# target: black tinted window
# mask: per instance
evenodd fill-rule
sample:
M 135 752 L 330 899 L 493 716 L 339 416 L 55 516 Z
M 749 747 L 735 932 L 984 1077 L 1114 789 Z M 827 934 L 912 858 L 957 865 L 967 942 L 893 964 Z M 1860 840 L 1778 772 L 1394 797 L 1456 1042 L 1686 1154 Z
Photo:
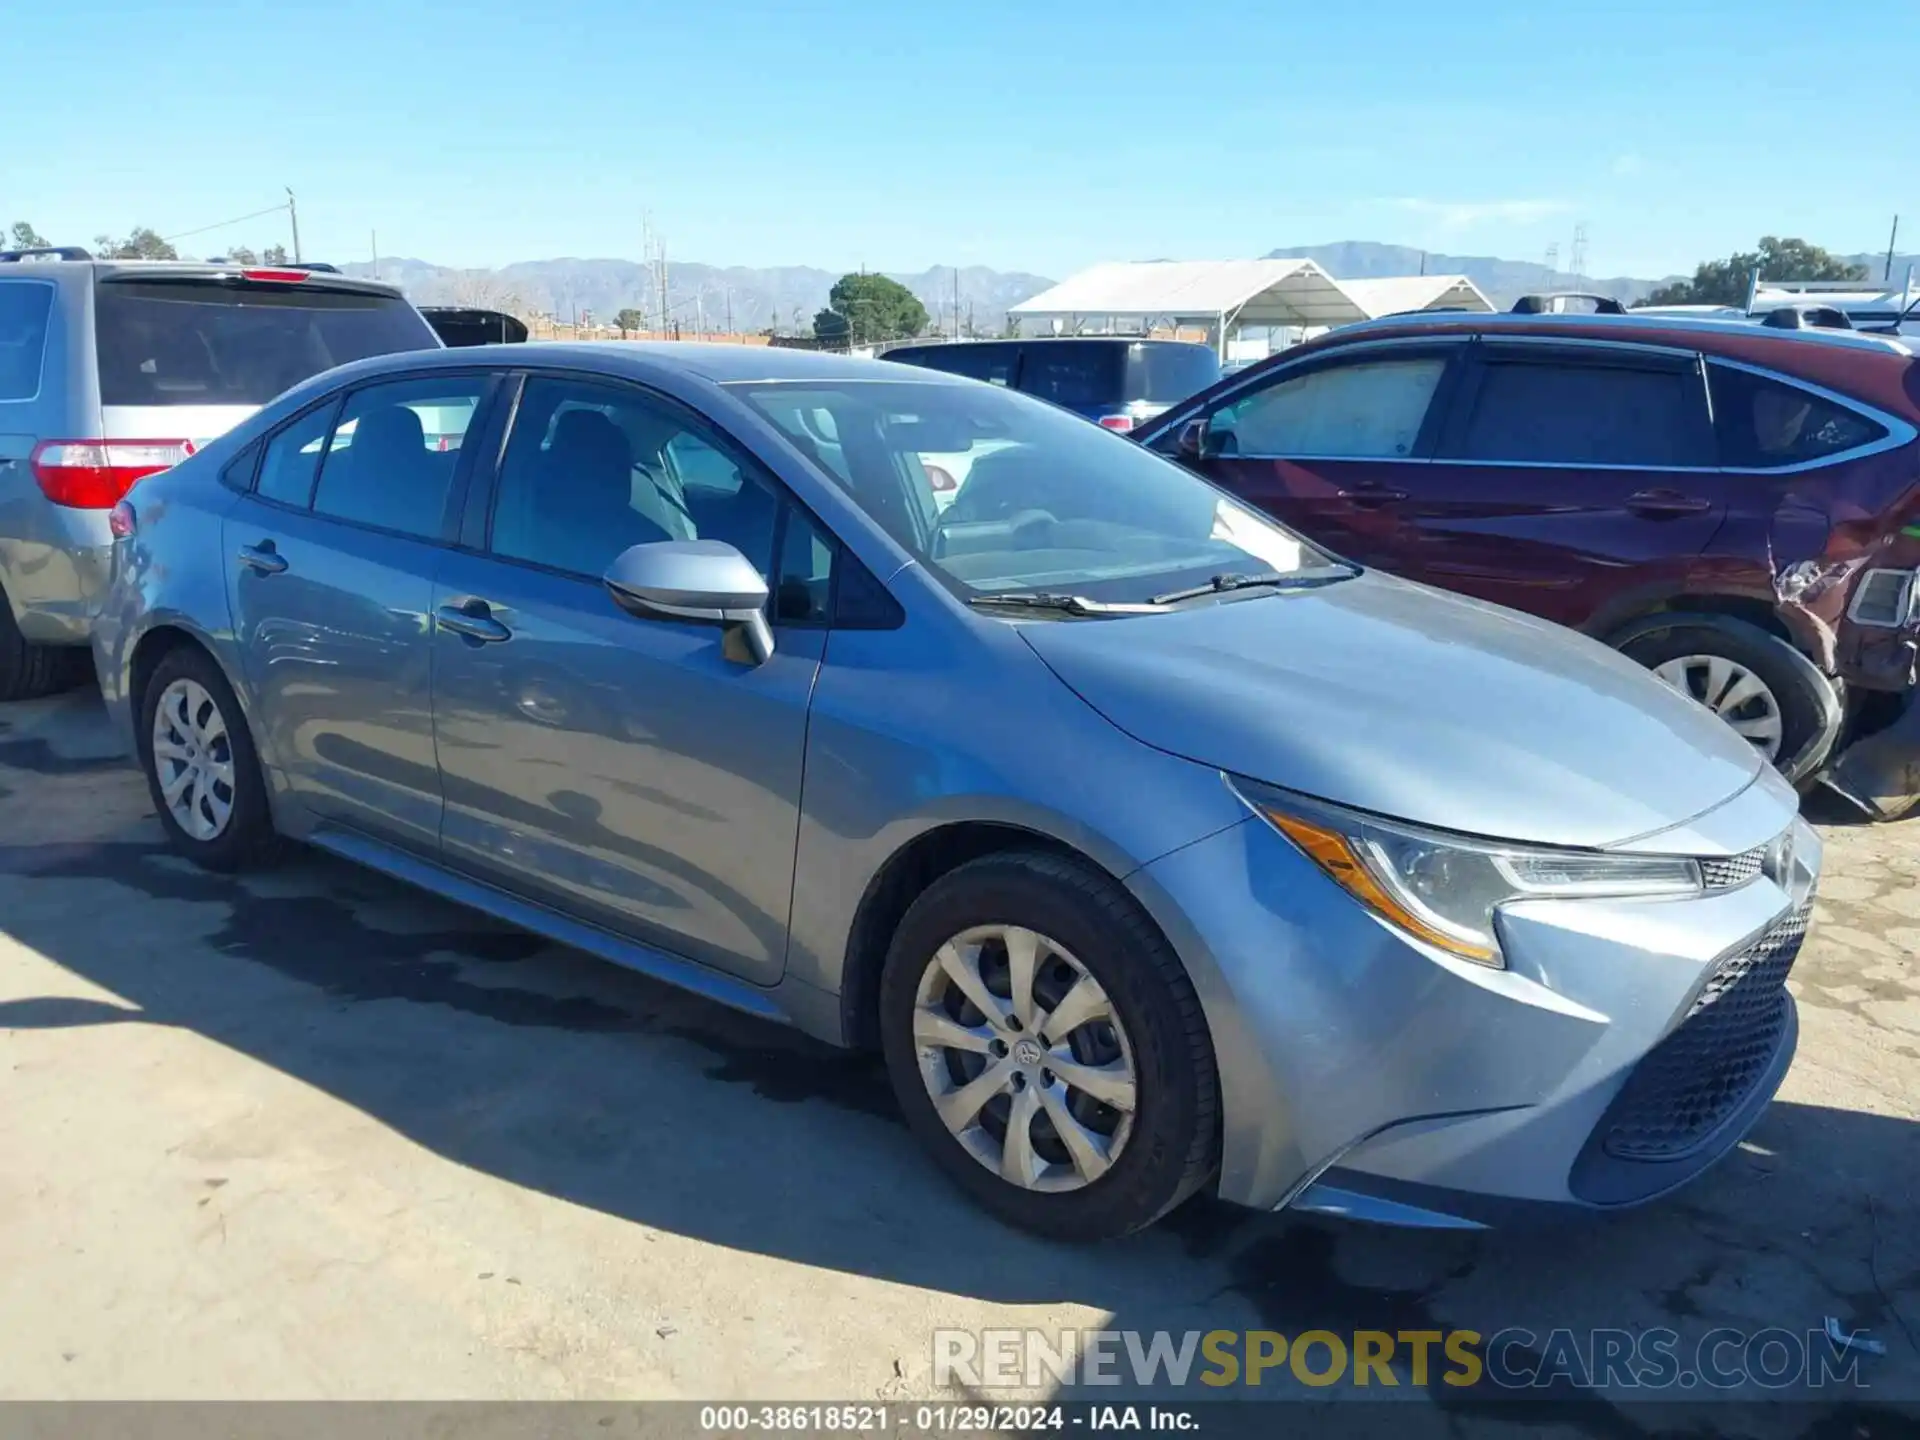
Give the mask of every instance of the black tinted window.
M 1692 369 L 1662 369 L 1549 362 L 1495 361 L 1487 362 L 1456 452 L 1459 458 L 1581 465 L 1689 466 L 1707 464 L 1704 387 Z
M 1118 405 L 1124 401 L 1124 363 L 1129 346 L 1115 343 L 1061 341 L 1035 343 L 1027 346 L 1018 388 L 1038 397 L 1071 409 L 1089 409 Z
M 1791 385 L 1728 366 L 1712 364 L 1709 370 L 1721 464 L 1739 468 L 1777 468 L 1823 459 L 1885 438 L 1886 429 L 1864 416 Z
M 677 409 L 636 389 L 538 377 L 525 385 L 501 470 L 492 523 L 491 548 L 498 554 L 597 578 L 618 554 L 634 545 L 668 540 L 715 539 L 735 545 L 765 576 L 771 574 L 777 501 L 771 488 L 746 473 L 726 447 Z
M 392 297 L 291 286 L 233 286 L 202 281 L 113 281 L 97 284 L 95 302 L 101 397 L 104 404 L 136 406 L 259 405 L 324 369 L 368 356 L 438 346 L 430 327 L 405 301 Z
M 1128 399 L 1170 405 L 1195 394 L 1215 382 L 1221 374 L 1218 358 L 1213 350 L 1202 346 L 1180 343 L 1144 343 L 1134 347 L 1128 386 Z
M 315 513 L 423 538 L 438 538 L 458 456 L 459 442 L 474 418 L 486 381 L 478 375 L 398 381 L 359 389 L 348 396 L 327 449 L 312 505 Z
M 1004 386 L 1011 384 L 1018 352 L 1015 346 L 987 343 L 962 343 L 920 348 L 896 356 L 890 353 L 886 358 L 898 358 L 906 363 Z
M 0 282 L 0 402 L 34 399 L 39 389 L 53 290 L 46 282 Z
M 283 504 L 304 508 L 309 505 L 321 454 L 338 408 L 337 403 L 328 403 L 294 421 L 278 432 L 267 445 L 257 482 L 256 494 Z

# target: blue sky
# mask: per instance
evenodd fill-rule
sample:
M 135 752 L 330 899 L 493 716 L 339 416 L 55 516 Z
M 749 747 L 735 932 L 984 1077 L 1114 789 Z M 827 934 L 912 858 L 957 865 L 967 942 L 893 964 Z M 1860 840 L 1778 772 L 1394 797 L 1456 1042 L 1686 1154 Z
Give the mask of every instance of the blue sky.
M 1664 275 L 1780 232 L 1848 251 L 1884 247 L 1894 211 L 1908 215 L 1905 249 L 1920 248 L 1920 168 L 1911 163 L 1920 108 L 1900 64 L 1912 0 L 1855 0 L 1841 22 L 1786 0 L 1547 3 L 1208 3 L 1204 0 L 978 0 L 941 6 L 886 0 L 714 0 L 666 5 L 612 0 L 349 0 L 282 11 L 218 0 L 13 4 L 2 32 L 11 64 L 0 92 L 0 222 L 27 219 L 58 241 L 149 225 L 170 236 L 271 205 L 295 189 L 309 258 L 363 259 L 376 229 L 382 253 L 473 266 L 563 255 L 639 257 L 648 212 L 674 260 L 908 270 L 959 263 L 1061 275 L 1100 260 L 1258 255 L 1275 246 L 1360 238 L 1533 260 L 1586 224 L 1590 274 Z M 280 216 L 182 241 L 189 254 L 284 238 Z

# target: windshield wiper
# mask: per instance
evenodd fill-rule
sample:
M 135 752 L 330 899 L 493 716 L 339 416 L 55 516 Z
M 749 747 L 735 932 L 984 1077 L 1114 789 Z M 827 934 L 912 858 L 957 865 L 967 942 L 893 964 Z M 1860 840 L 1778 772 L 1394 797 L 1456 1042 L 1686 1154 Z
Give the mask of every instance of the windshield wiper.
M 1152 597 L 1152 605 L 1163 606 L 1205 596 L 1261 587 L 1307 588 L 1353 577 L 1359 573 L 1358 567 L 1341 566 L 1329 573 L 1325 570 L 1295 572 L 1287 575 L 1276 573 L 1249 575 L 1228 573 L 1215 576 L 1205 584 Z
M 980 608 L 999 607 L 1052 610 L 1071 615 L 1090 616 L 1119 615 L 1157 612 L 1165 607 L 1158 601 L 1143 603 L 1117 603 L 1100 601 L 1077 595 L 1045 592 L 1003 592 L 981 594 L 969 598 L 969 605 Z

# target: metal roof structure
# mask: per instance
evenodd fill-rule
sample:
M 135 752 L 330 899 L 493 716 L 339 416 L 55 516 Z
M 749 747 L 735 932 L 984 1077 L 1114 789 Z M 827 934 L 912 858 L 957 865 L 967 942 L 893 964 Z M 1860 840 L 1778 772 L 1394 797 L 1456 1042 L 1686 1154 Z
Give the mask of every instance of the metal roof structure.
M 1336 283 L 1367 312 L 1368 318 L 1426 310 L 1461 310 L 1489 314 L 1496 309 L 1486 295 L 1464 275 L 1424 275 L 1341 280 Z
M 1310 259 L 1265 259 L 1257 260 L 1122 262 L 1095 266 L 1010 309 L 1017 319 L 1080 321 L 1127 319 L 1201 322 L 1224 331 L 1229 326 L 1333 326 L 1369 318 L 1367 311 L 1348 294 L 1345 288 Z

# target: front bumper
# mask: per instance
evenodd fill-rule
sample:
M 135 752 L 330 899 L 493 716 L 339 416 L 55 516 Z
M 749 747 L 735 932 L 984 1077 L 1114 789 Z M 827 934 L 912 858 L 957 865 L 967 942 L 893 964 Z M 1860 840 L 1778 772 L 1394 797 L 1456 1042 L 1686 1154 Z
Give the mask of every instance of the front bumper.
M 1692 1178 L 1735 1144 L 1771 1098 L 1792 1058 L 1795 1024 L 1783 981 L 1797 951 L 1820 862 L 1820 842 L 1784 802 L 1760 803 L 1750 793 L 1712 845 L 1732 855 L 1797 826 L 1794 873 L 1687 900 L 1524 902 L 1502 912 L 1507 969 L 1491 970 L 1418 946 L 1364 911 L 1266 823 L 1254 819 L 1153 863 L 1129 882 L 1187 959 L 1213 1035 L 1223 1094 L 1222 1198 L 1263 1209 L 1292 1205 L 1413 1224 L 1474 1224 L 1540 1208 L 1597 1210 L 1646 1200 Z M 1683 832 L 1694 843 L 1716 831 L 1716 811 Z

